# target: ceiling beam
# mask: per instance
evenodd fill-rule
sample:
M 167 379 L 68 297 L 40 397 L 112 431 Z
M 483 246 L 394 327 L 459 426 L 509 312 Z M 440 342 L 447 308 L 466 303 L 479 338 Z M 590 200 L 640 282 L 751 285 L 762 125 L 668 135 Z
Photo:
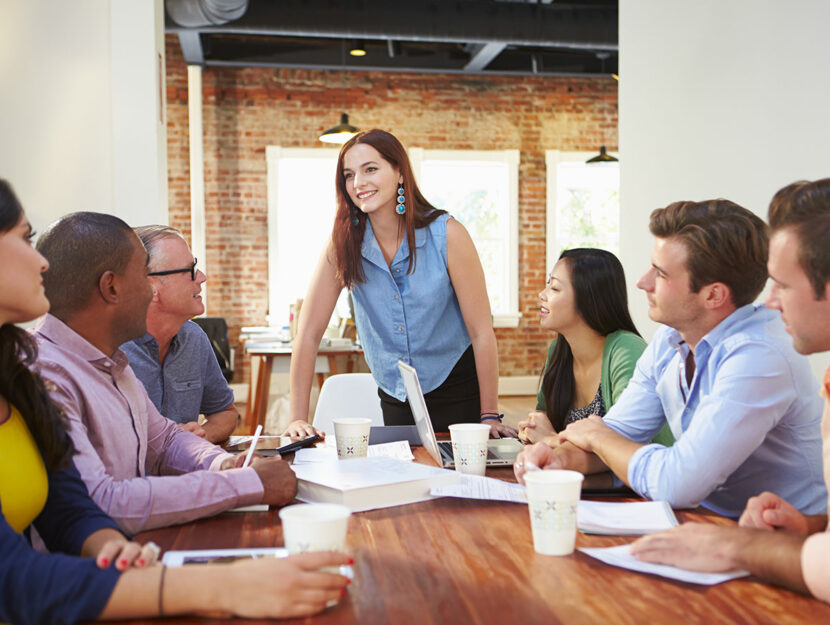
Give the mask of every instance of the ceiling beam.
M 502 42 L 493 42 L 484 44 L 475 44 L 470 48 L 471 58 L 464 69 L 471 71 L 477 71 L 482 70 L 497 56 L 504 50 L 506 44 Z
M 202 27 L 201 32 L 317 37 L 472 43 L 498 43 L 616 51 L 618 47 L 618 19 L 616 7 L 506 2 L 487 2 L 480 0 L 408 0 L 404 2 L 390 2 L 386 0 L 328 0 L 323 4 L 302 0 L 281 0 L 277 2 L 258 0 L 252 2 L 246 14 L 239 19 L 224 25 Z M 168 18 L 166 25 L 167 32 L 180 32 L 183 28 Z

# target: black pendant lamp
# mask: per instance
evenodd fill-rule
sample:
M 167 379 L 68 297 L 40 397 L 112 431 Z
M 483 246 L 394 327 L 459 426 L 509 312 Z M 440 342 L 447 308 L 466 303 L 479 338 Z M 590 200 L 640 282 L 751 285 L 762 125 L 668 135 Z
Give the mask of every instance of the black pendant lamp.
M 599 154 L 587 160 L 586 159 L 586 164 L 594 164 L 609 163 L 618 162 L 618 158 L 607 154 L 605 146 L 601 146 Z
M 359 129 L 349 124 L 348 116 L 344 111 L 341 115 L 339 124 L 326 130 L 318 137 L 321 142 L 336 144 L 342 144 L 346 142 L 352 137 L 359 132 Z

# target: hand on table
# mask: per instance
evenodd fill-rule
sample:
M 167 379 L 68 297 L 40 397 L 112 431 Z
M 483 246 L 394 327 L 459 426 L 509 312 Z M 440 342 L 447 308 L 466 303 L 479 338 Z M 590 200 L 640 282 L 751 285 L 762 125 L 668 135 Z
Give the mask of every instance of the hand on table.
M 555 432 L 551 423 L 545 412 L 541 411 L 533 411 L 528 414 L 528 418 L 519 422 L 519 430 L 518 437 L 526 443 L 536 443 L 548 436 L 555 435 Z
M 353 563 L 352 559 L 345 554 L 334 552 L 310 552 L 282 558 L 269 558 L 241 561 L 228 565 L 229 569 L 225 576 L 231 586 L 226 594 L 228 604 L 226 608 L 228 612 L 247 618 L 303 617 L 320 612 L 331 602 L 338 602 L 345 594 L 346 587 L 351 581 L 346 576 L 320 571 L 324 567 L 334 567 Z
M 558 459 L 553 449 L 542 441 L 531 446 L 526 447 L 519 454 L 514 465 L 514 473 L 519 483 L 524 484 L 524 475 L 528 470 L 528 466 L 532 464 L 540 469 L 551 468 L 561 468 L 558 464 Z
M 160 553 L 159 547 L 151 541 L 143 545 L 136 542 L 128 541 L 125 537 L 106 540 L 96 556 L 96 565 L 102 569 L 108 568 L 113 563 L 118 571 L 124 571 L 131 567 L 136 568 L 142 568 L 153 565 L 156 561 Z
M 503 438 L 501 437 L 509 438 L 516 437 L 518 433 L 517 430 L 507 425 L 501 423 L 496 419 L 488 419 L 482 423 L 487 423 L 490 427 L 490 438 Z
M 725 572 L 738 568 L 734 557 L 741 542 L 750 537 L 748 532 L 739 528 L 719 526 L 708 524 L 687 523 L 667 531 L 644 536 L 631 544 L 630 552 L 638 559 L 647 562 L 676 566 L 682 569 L 705 572 Z
M 290 423 L 282 434 L 282 436 L 287 436 L 297 438 L 305 438 L 316 435 L 323 439 L 325 438 L 325 432 L 314 428 L 309 422 L 302 420 L 295 420 Z
M 291 502 L 295 497 L 297 490 L 297 480 L 288 463 L 278 458 L 260 458 L 253 459 L 250 466 L 255 470 L 264 488 L 262 502 L 271 505 L 282 506 Z
M 597 436 L 608 430 L 608 426 L 604 424 L 602 418 L 596 415 L 590 415 L 590 416 L 571 423 L 558 435 L 560 442 L 570 442 L 584 451 L 589 452 L 593 452 L 593 442 Z
M 184 430 L 192 433 L 202 438 L 206 438 L 206 431 L 199 425 L 197 421 L 191 421 L 193 422 L 182 423 L 178 424 L 178 427 Z
M 746 507 L 739 520 L 739 526 L 758 528 L 768 530 L 784 530 L 804 535 L 809 534 L 808 518 L 785 500 L 771 492 L 764 492 L 759 495 L 749 499 Z

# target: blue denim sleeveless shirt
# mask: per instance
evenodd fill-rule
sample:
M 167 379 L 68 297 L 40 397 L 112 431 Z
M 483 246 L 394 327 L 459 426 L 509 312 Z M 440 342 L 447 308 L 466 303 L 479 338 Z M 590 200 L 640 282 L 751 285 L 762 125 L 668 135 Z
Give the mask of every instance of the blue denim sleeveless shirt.
M 353 285 L 351 292 L 354 302 L 355 322 L 367 362 L 379 387 L 401 401 L 406 401 L 406 394 L 397 365 L 398 359 L 416 367 L 424 393 L 434 390 L 443 383 L 461 356 L 471 343 L 448 272 L 446 226 L 449 214 L 443 214 L 430 224 L 415 231 L 416 265 L 413 273 L 407 274 L 410 251 L 405 237 L 389 268 L 386 263 L 368 219 L 362 245 L 363 268 L 367 281 Z

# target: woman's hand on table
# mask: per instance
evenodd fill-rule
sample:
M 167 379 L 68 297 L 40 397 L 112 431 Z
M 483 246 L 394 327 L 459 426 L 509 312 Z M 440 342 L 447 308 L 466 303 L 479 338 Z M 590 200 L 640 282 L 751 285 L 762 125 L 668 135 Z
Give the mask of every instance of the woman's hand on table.
M 325 432 L 318 430 L 306 421 L 299 419 L 290 423 L 282 434 L 282 436 L 286 436 L 300 438 L 305 438 L 316 435 L 325 440 Z
M 496 419 L 489 419 L 482 422 L 487 423 L 490 427 L 490 438 L 509 438 L 516 437 L 518 433 L 517 430 L 500 422 Z
M 518 427 L 519 427 L 518 436 L 522 441 L 532 444 L 538 442 L 544 438 L 556 434 L 545 412 L 541 411 L 533 411 L 528 414 L 528 418 L 519 422 Z
M 149 542 L 143 545 L 126 539 L 124 536 L 107 540 L 96 555 L 96 565 L 104 570 L 114 563 L 115 568 L 120 571 L 124 571 L 131 567 L 136 568 L 142 568 L 154 565 L 160 553 L 160 549 L 154 542 Z
M 241 561 L 228 565 L 229 569 L 225 577 L 230 587 L 226 594 L 226 611 L 247 618 L 286 618 L 308 616 L 322 611 L 330 603 L 339 601 L 344 595 L 350 579 L 342 575 L 321 571 L 325 567 L 335 567 L 354 563 L 346 554 L 328 551 L 299 554 L 283 558 L 269 558 Z

